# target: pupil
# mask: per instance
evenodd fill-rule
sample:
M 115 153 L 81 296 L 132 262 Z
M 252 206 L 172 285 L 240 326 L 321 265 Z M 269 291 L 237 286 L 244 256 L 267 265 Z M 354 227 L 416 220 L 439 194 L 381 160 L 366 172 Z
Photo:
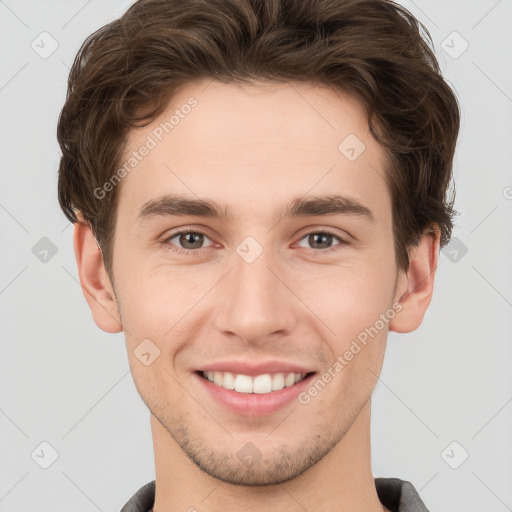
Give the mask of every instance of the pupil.
M 200 248 L 202 244 L 202 238 L 201 238 L 203 235 L 199 233 L 192 233 L 190 232 L 182 234 L 182 241 L 181 239 L 182 243 L 184 239 L 184 244 L 186 248 L 186 244 L 191 243 L 193 246 L 194 244 L 193 238 L 197 236 L 198 238 L 195 243 L 195 246 L 191 247 L 187 247 L 190 248 L 194 249 L 196 248 Z
M 328 234 L 314 234 L 313 236 L 312 234 L 313 240 L 313 244 L 314 246 L 317 242 L 318 238 L 322 238 L 323 237 L 328 239 L 328 242 L 332 237 L 332 235 Z M 320 243 L 321 245 L 321 242 Z

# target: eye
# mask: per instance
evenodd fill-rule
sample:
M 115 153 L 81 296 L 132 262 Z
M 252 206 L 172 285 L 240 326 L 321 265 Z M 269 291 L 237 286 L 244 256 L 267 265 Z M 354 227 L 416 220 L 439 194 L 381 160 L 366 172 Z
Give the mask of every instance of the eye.
M 176 231 L 161 242 L 170 250 L 176 253 L 181 254 L 193 255 L 199 253 L 201 249 L 205 249 L 214 245 L 206 234 L 199 230 L 192 231 L 189 227 L 189 229 Z M 350 242 L 339 236 L 336 232 L 325 229 L 311 232 L 301 238 L 299 245 L 304 240 L 309 244 L 312 252 L 322 254 L 337 250 L 341 246 L 346 245 Z M 203 246 L 205 239 L 211 242 L 208 246 Z M 333 245 L 334 239 L 339 242 Z
M 342 238 L 336 233 L 326 229 L 324 229 L 319 231 L 311 232 L 302 238 L 301 241 L 304 240 L 310 245 L 314 252 L 327 253 L 332 251 L 337 250 L 338 246 L 342 246 L 348 244 L 348 241 Z M 339 243 L 333 246 L 332 243 L 334 239 L 339 241 Z
M 206 234 L 200 231 L 188 229 L 175 232 L 165 239 L 163 243 L 169 246 L 169 249 L 178 253 L 195 254 L 201 249 L 205 238 L 209 240 Z M 177 238 L 177 247 L 172 241 Z

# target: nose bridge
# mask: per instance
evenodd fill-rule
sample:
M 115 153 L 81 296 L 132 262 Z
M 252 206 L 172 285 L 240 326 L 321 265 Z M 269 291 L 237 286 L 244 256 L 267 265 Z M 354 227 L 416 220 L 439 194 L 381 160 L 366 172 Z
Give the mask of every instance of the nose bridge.
M 262 340 L 267 336 L 278 331 L 288 331 L 292 329 L 295 320 L 294 309 L 290 292 L 280 279 L 286 282 L 284 276 L 279 279 L 278 263 L 273 256 L 274 252 L 269 248 L 264 248 L 251 237 L 247 237 L 236 249 L 236 254 L 233 255 L 233 267 L 222 287 L 223 299 L 220 301 L 223 305 L 217 316 L 217 328 L 222 331 L 233 333 L 246 340 Z

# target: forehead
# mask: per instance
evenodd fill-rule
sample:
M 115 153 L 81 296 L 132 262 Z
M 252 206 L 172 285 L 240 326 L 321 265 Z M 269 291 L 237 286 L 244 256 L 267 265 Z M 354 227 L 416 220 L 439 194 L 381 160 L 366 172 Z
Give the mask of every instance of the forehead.
M 141 205 L 159 195 L 170 193 L 223 200 L 221 206 L 229 206 L 243 214 L 242 207 L 258 206 L 260 211 L 278 202 L 283 205 L 287 198 L 308 194 L 340 193 L 372 203 L 376 208 L 389 209 L 389 196 L 384 179 L 385 151 L 370 135 L 364 108 L 357 100 L 340 91 L 307 83 L 292 83 L 258 82 L 252 85 L 203 81 L 187 85 L 175 94 L 164 112 L 146 127 L 130 132 L 124 157 L 125 162 L 144 146 L 150 147 L 123 180 L 119 206 L 129 209 L 132 217 L 136 217 Z

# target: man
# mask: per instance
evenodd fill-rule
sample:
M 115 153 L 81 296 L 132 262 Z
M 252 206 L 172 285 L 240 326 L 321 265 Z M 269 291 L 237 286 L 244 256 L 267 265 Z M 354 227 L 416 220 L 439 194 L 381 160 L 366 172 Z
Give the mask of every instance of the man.
M 59 172 L 59 201 L 74 226 L 74 245 L 81 284 L 96 324 L 107 333 L 124 331 L 133 380 L 150 413 L 157 477 L 132 496 L 123 512 L 266 510 L 295 511 L 427 511 L 413 484 L 400 479 L 374 478 L 370 467 L 370 400 L 382 366 L 388 331 L 409 332 L 419 327 L 430 302 L 440 247 L 450 239 L 454 211 L 447 195 L 460 118 L 457 99 L 440 74 L 434 54 L 420 34 L 420 25 L 403 7 L 386 0 L 140 0 L 121 17 L 92 34 L 81 48 L 70 74 L 68 96 L 59 120 L 58 136 L 63 154 Z

